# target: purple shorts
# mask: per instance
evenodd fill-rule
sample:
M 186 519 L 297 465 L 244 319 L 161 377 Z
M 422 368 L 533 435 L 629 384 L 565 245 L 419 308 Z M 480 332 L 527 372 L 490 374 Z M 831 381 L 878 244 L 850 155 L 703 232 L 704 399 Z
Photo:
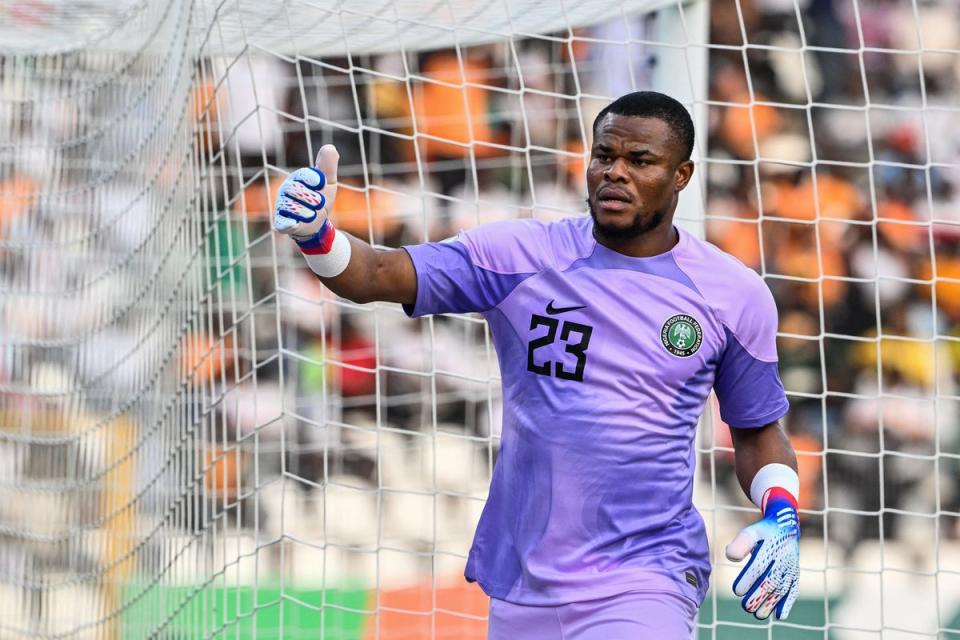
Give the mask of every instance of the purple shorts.
M 693 601 L 681 595 L 667 592 L 633 592 L 602 599 L 555 606 L 524 606 L 491 597 L 489 615 L 488 640 L 613 640 L 639 638 L 655 638 L 659 640 L 690 640 L 694 637 L 698 609 Z

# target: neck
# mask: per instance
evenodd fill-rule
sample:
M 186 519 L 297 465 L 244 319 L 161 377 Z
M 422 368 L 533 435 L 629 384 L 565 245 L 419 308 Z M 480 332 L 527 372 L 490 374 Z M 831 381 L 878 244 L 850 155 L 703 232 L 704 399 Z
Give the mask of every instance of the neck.
M 672 215 L 655 228 L 633 238 L 624 238 L 610 237 L 603 234 L 594 226 L 593 234 L 596 240 L 602 245 L 612 250 L 630 257 L 650 257 L 665 253 L 671 250 L 679 242 L 679 233 L 672 224 Z

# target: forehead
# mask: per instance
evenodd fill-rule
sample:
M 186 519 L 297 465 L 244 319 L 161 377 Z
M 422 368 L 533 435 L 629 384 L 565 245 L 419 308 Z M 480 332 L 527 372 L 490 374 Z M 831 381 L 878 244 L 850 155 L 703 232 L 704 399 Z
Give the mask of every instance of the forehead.
M 672 151 L 679 146 L 676 137 L 668 124 L 661 118 L 641 116 L 630 116 L 618 114 L 607 114 L 597 125 L 594 138 L 594 144 L 602 143 L 607 146 L 642 146 L 651 150 L 664 152 Z

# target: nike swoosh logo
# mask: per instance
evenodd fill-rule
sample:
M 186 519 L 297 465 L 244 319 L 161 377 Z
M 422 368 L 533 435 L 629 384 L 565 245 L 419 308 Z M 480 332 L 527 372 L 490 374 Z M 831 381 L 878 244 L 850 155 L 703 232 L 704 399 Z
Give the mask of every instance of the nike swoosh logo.
M 548 304 L 546 308 L 546 313 L 550 315 L 555 315 L 568 312 L 586 308 L 586 305 L 566 307 L 554 307 L 553 305 L 554 301 L 552 299 Z

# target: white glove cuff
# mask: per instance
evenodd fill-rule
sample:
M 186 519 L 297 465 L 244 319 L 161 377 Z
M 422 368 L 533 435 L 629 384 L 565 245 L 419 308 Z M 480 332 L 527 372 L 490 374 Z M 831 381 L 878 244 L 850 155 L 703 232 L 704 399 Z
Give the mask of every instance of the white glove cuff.
M 797 472 L 788 466 L 780 463 L 772 463 L 764 466 L 758 471 L 751 482 L 750 495 L 753 503 L 762 509 L 763 498 L 769 488 L 780 487 L 787 491 L 799 502 L 800 484 Z
M 306 261 L 311 270 L 320 277 L 327 278 L 337 276 L 347 268 L 351 257 L 351 245 L 346 234 L 336 230 L 330 250 L 323 254 L 303 254 Z

